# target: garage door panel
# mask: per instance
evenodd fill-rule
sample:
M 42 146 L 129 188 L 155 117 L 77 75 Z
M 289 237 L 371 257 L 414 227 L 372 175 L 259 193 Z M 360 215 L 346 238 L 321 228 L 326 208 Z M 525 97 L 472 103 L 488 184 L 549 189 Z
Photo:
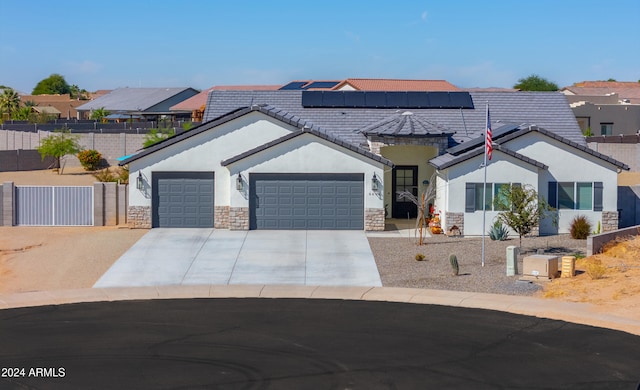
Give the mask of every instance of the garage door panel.
M 364 228 L 364 183 L 362 174 L 252 174 L 250 178 L 250 229 L 353 229 L 358 230 Z M 269 194 L 277 193 L 275 199 Z
M 152 172 L 152 189 L 153 197 L 152 202 L 153 212 L 152 221 L 153 227 L 213 227 L 214 209 L 214 172 Z

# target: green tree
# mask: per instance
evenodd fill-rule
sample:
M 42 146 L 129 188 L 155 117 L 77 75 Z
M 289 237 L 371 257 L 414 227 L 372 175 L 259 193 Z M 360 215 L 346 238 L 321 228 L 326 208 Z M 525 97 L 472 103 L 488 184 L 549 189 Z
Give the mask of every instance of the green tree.
M 33 95 L 52 94 L 64 94 L 71 93 L 71 88 L 62 75 L 58 74 L 51 74 L 49 77 L 42 80 L 37 84 L 32 93 Z
M 72 99 L 83 100 L 88 100 L 88 93 L 85 89 L 81 89 L 76 85 L 75 84 L 70 86 L 70 96 Z
M 175 129 L 171 127 L 166 123 L 159 123 L 159 127 L 150 129 L 149 133 L 146 134 L 144 140 L 143 145 L 145 148 L 151 146 L 164 140 L 175 135 Z
M 103 121 L 103 119 L 107 116 L 111 114 L 110 112 L 103 107 L 96 109 L 91 112 L 90 119 L 98 121 Z
M 0 110 L 3 114 L 7 114 L 9 119 L 11 119 L 13 112 L 17 111 L 19 107 L 20 103 L 20 97 L 16 91 L 11 88 L 5 88 L 0 95 Z
M 22 120 L 26 121 L 31 119 L 33 113 L 32 112 L 32 108 L 28 106 L 25 106 L 21 107 L 13 113 L 13 119 L 18 120 Z
M 558 85 L 539 76 L 539 75 L 534 74 L 524 78 L 519 79 L 517 84 L 514 85 L 513 88 L 523 91 L 556 91 L 559 89 Z
M 74 155 L 79 152 L 81 148 L 78 142 L 79 140 L 79 135 L 73 135 L 67 130 L 56 130 L 53 134 L 41 140 L 41 144 L 37 149 L 43 160 L 47 156 L 53 157 L 56 161 L 59 175 L 63 173 L 65 158 L 68 155 Z
M 497 218 L 518 233 L 520 241 L 520 247 L 522 247 L 522 237 L 532 231 L 534 227 L 538 226 L 541 219 L 549 215 L 553 210 L 543 198 L 538 196 L 538 194 L 531 185 L 512 185 L 502 187 L 498 195 L 494 201 L 494 207 L 498 210 L 505 210 L 498 214 Z

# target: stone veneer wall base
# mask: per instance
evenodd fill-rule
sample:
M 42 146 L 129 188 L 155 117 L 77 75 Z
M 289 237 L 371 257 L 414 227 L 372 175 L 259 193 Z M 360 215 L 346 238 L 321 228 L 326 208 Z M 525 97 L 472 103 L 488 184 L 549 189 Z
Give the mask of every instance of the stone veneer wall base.
M 385 227 L 385 216 L 384 218 L 385 211 L 384 209 L 374 208 L 365 208 L 365 231 L 384 231 Z
M 129 206 L 128 209 L 127 218 L 128 224 L 130 228 L 151 228 L 151 206 Z

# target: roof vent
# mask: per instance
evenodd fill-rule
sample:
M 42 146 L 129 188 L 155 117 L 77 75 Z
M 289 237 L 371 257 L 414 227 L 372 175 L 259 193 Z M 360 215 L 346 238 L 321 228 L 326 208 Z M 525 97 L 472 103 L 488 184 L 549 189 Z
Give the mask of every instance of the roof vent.
M 404 116 L 409 115 L 413 115 L 413 113 L 409 111 L 406 111 L 401 114 Z

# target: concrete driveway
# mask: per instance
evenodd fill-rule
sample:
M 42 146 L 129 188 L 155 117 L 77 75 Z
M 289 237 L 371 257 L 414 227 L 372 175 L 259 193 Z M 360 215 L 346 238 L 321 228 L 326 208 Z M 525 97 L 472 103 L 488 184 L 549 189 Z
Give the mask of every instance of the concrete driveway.
M 209 284 L 287 284 L 343 286 L 382 286 L 381 281 L 371 249 L 364 231 L 237 231 L 206 229 L 164 229 L 151 230 L 127 251 L 96 283 L 93 287 L 116 287 Z

